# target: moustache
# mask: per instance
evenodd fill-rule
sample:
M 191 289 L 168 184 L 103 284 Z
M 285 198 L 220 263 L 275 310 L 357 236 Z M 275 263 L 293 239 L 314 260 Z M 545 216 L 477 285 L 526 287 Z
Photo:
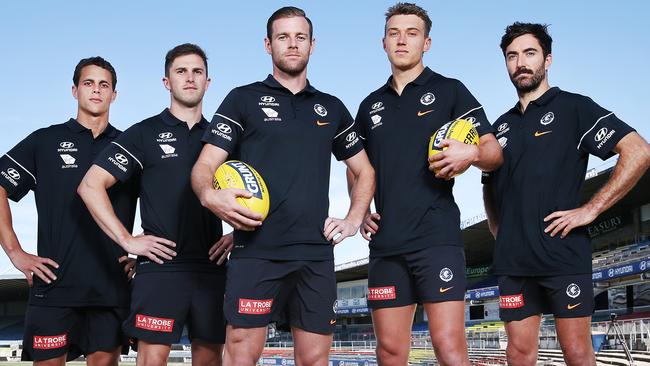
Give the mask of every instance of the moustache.
M 515 78 L 520 75 L 525 74 L 529 74 L 533 75 L 534 73 L 533 71 L 525 68 L 521 68 L 514 73 L 513 78 Z

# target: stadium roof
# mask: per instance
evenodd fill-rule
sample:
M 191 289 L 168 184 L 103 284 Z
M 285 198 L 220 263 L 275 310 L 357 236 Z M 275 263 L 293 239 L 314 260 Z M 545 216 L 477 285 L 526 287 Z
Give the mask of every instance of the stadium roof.
M 494 240 L 489 231 L 485 214 L 484 213 L 461 222 L 462 236 L 465 247 L 467 267 L 489 264 L 491 262 L 494 245 Z M 625 213 L 650 201 L 650 177 L 650 172 L 646 172 L 631 192 L 614 206 L 601 215 L 605 217 Z M 368 257 L 360 260 L 340 264 L 336 266 L 337 281 L 347 281 L 367 278 Z M 581 193 L 581 202 L 585 202 L 593 196 L 605 183 L 613 170 L 612 166 L 599 172 L 593 168 L 587 172 L 586 180 Z

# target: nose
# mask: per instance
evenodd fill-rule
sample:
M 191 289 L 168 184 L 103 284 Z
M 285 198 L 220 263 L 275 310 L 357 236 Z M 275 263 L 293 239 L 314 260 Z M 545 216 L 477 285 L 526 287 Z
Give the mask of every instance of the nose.
M 289 43 L 289 48 L 297 48 L 297 41 L 295 37 L 288 37 L 290 38 Z
M 401 31 L 398 37 L 398 41 L 397 39 L 399 45 L 405 45 L 406 43 L 406 34 L 402 32 Z

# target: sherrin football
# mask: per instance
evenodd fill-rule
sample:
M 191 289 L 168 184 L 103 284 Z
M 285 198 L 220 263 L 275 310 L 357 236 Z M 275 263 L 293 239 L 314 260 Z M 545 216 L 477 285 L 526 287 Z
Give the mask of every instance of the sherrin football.
M 435 155 L 447 149 L 447 147 L 440 147 L 440 144 L 443 139 L 453 139 L 471 145 L 478 145 L 479 141 L 479 136 L 477 131 L 470 121 L 463 119 L 456 119 L 456 120 L 446 123 L 433 134 L 430 139 L 428 151 L 428 157 Z M 434 171 L 438 174 L 438 169 Z
M 262 221 L 268 216 L 270 198 L 265 182 L 256 170 L 249 165 L 241 161 L 235 160 L 231 160 L 225 162 L 216 169 L 213 178 L 213 185 L 215 189 L 219 189 L 234 188 L 246 190 L 252 193 L 252 198 L 237 197 L 237 202 L 241 205 L 263 216 Z

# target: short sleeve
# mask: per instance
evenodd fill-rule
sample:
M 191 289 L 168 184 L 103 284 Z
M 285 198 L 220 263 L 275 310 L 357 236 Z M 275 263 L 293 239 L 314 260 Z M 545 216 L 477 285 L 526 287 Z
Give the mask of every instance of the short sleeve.
M 332 143 L 332 151 L 337 160 L 341 161 L 352 157 L 363 150 L 363 145 L 359 137 L 359 132 L 357 129 L 356 124 L 349 112 L 342 102 L 338 101 L 340 113 L 340 119 L 336 133 Z
M 492 127 L 488 120 L 483 107 L 463 84 L 463 83 L 457 80 L 456 89 L 456 99 L 453 108 L 453 119 L 462 118 L 471 121 L 479 134 L 480 137 L 488 133 L 493 133 Z
M 117 179 L 122 182 L 128 181 L 131 176 L 142 171 L 144 162 L 145 155 L 143 151 L 143 143 L 141 135 L 141 126 L 137 124 L 128 129 L 114 140 L 99 154 L 94 163 L 107 171 Z
M 31 190 L 35 189 L 37 180 L 36 173 L 36 148 L 38 144 L 36 131 L 20 142 L 4 155 L 0 159 L 0 184 L 7 192 L 8 198 L 15 202 L 21 199 Z
M 239 140 L 243 134 L 245 126 L 243 119 L 244 114 L 241 107 L 242 103 L 240 98 L 238 89 L 233 89 L 226 97 L 218 108 L 212 119 L 209 127 L 205 132 L 202 141 L 221 148 L 228 152 L 229 154 L 233 152 Z
M 615 155 L 614 148 L 619 141 L 627 134 L 634 131 L 634 129 L 621 120 L 612 112 L 600 106 L 591 99 L 587 97 L 582 97 L 577 104 L 577 113 L 579 137 L 577 148 L 583 152 L 595 155 L 604 160 Z

